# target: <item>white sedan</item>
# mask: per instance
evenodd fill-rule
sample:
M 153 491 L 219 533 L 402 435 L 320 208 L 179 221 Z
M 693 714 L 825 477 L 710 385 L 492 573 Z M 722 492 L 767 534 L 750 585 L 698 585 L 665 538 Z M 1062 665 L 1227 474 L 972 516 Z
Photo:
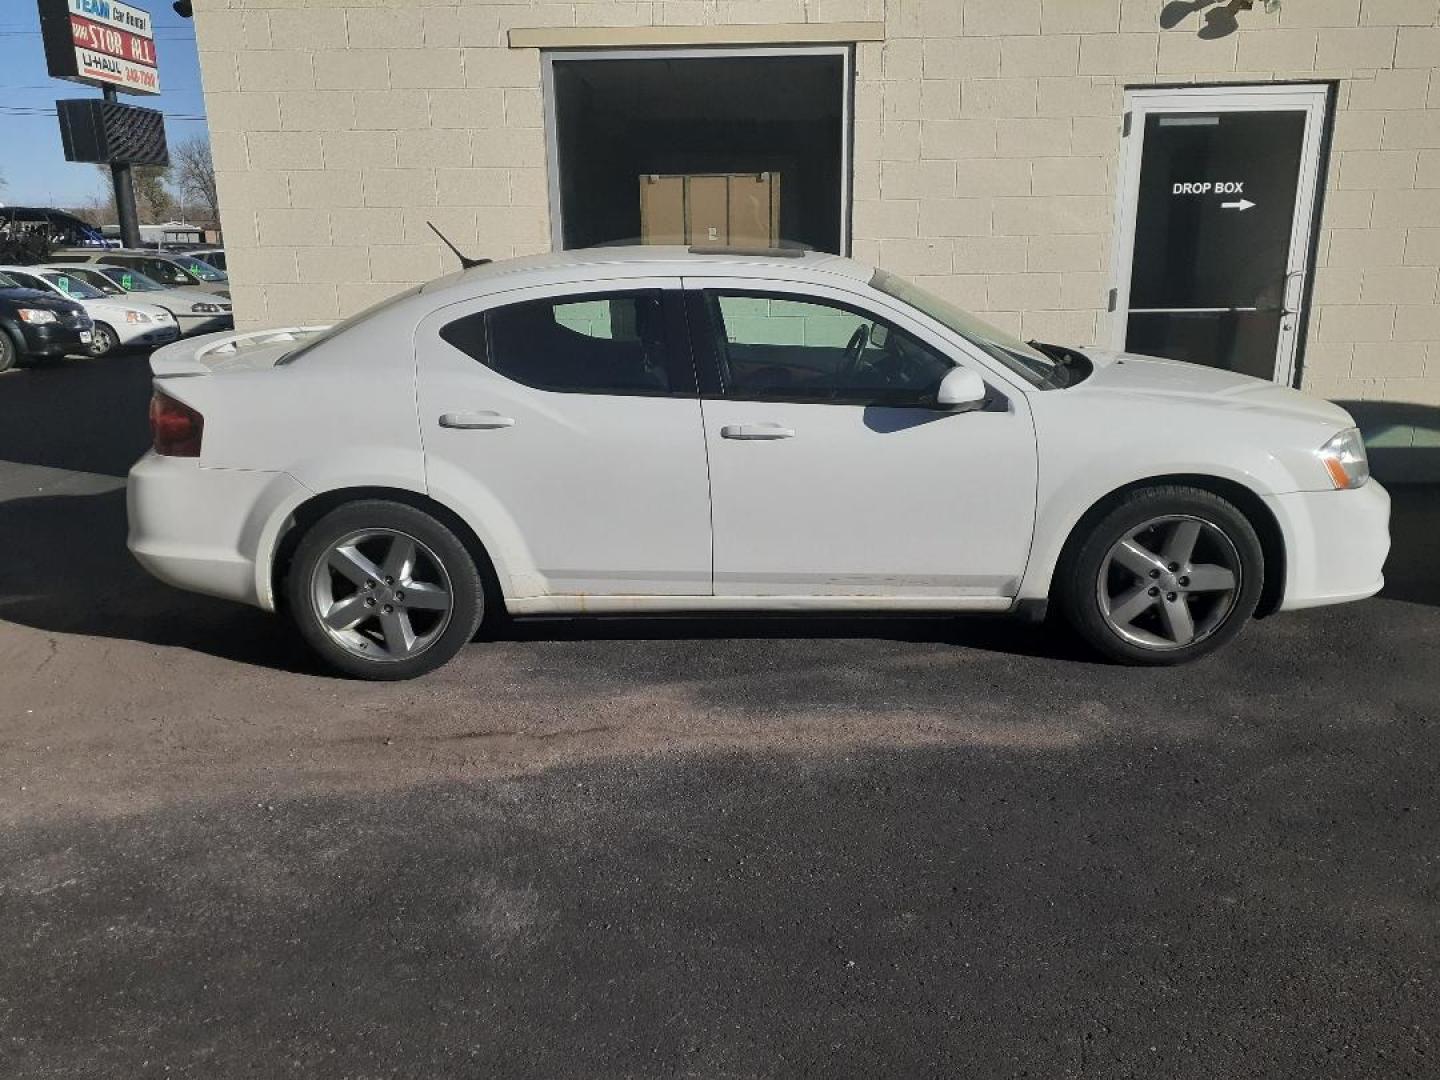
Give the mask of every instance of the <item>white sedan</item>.
M 670 247 L 567 252 L 471 268 L 400 295 L 337 326 L 220 336 L 177 343 L 154 354 L 153 447 L 129 474 L 130 549 L 154 575 L 181 587 L 287 613 L 331 666 L 357 677 L 398 680 L 436 668 L 471 640 L 487 611 L 517 615 L 741 611 L 1042 612 L 1052 604 L 1099 653 L 1126 663 L 1169 664 L 1201 656 L 1235 637 L 1252 615 L 1365 598 L 1380 590 L 1388 543 L 1389 495 L 1369 477 L 1362 439 L 1343 409 L 1252 377 L 1160 359 L 1021 342 L 888 273 L 817 253 L 697 253 Z
M 110 297 L 133 297 L 135 301 L 159 307 L 169 312 L 180 329 L 181 336 L 196 336 L 234 328 L 232 306 L 230 300 L 196 289 L 164 286 L 133 269 L 105 264 L 78 264 L 67 262 L 52 264 L 49 268 L 79 280 Z
M 97 357 L 106 355 L 120 348 L 147 348 L 169 343 L 180 337 L 179 325 L 169 311 L 159 306 L 113 297 L 73 275 L 67 267 L 27 266 L 23 267 L 0 267 L 3 272 L 24 287 L 54 294 L 80 304 L 94 323 L 90 354 Z

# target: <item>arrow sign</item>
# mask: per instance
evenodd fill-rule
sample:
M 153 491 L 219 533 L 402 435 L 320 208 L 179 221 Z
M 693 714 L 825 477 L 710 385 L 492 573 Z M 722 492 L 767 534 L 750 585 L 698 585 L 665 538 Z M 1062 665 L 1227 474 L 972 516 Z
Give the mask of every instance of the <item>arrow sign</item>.
M 1239 200 L 1222 202 L 1221 207 L 1224 209 L 1234 209 L 1242 212 L 1256 205 L 1254 202 L 1243 198 Z

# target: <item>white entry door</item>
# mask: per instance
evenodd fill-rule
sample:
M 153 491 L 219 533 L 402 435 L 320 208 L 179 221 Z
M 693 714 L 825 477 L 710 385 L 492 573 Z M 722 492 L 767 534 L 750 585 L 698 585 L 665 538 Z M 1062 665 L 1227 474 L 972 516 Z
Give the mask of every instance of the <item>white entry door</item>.
M 1026 565 L 1033 530 L 1037 461 L 1031 413 L 1025 396 L 988 376 L 992 397 L 982 410 L 957 414 L 933 406 L 940 379 L 958 362 L 984 370 L 895 309 L 870 305 L 861 297 L 819 285 L 685 278 L 699 363 L 712 366 L 711 388 L 701 391 L 711 481 L 715 595 L 820 598 L 843 605 L 847 598 L 887 598 L 899 606 L 983 610 L 1007 607 Z
M 1315 198 L 1328 96 L 1327 86 L 1271 85 L 1248 87 L 1136 90 L 1127 93 L 1115 254 L 1115 286 L 1110 295 L 1112 344 L 1117 348 L 1219 367 L 1288 384 L 1293 381 L 1309 274 Z

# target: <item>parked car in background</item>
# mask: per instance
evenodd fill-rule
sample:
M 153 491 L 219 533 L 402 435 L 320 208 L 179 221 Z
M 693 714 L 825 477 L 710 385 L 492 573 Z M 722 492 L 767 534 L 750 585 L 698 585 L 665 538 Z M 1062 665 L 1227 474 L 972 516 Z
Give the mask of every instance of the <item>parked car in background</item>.
M 54 263 L 100 263 L 138 271 L 167 288 L 197 289 L 226 299 L 230 298 L 228 278 L 223 272 L 198 259 L 183 255 L 125 249 L 102 251 L 72 249 L 52 255 L 48 261 Z
M 53 269 L 62 270 L 89 285 L 111 296 L 133 295 L 137 301 L 163 308 L 175 318 L 182 338 L 231 329 L 235 326 L 230 301 L 199 290 L 183 288 L 167 288 L 138 271 L 99 263 L 51 264 Z
M 68 266 L 41 266 L 24 267 L 0 266 L 0 270 L 23 287 L 52 293 L 80 304 L 93 321 L 93 334 L 89 352 L 93 356 L 103 356 L 118 348 L 151 347 L 168 343 L 180 337 L 180 331 L 174 316 L 164 308 L 124 298 L 118 299 L 76 277 Z
M 88 353 L 92 339 L 92 325 L 89 317 L 80 305 L 48 291 L 26 288 L 0 271 L 0 372 L 34 359 L 48 359 Z
M 225 335 L 167 346 L 154 354 L 153 449 L 130 471 L 130 549 L 154 575 L 182 587 L 289 613 L 312 648 L 337 670 L 372 679 L 406 678 L 437 667 L 471 639 L 487 609 L 523 615 L 747 611 L 1042 612 L 1050 603 L 1103 656 L 1153 666 L 1195 659 L 1234 639 L 1252 615 L 1356 600 L 1379 591 L 1388 547 L 1389 494 L 1369 477 L 1364 444 L 1342 408 L 1261 379 L 1154 357 L 1023 342 L 893 275 L 818 252 L 728 253 L 652 247 L 572 251 L 472 268 L 409 291 L 334 327 Z
M 220 248 L 212 248 L 210 249 L 200 249 L 187 253 L 191 256 L 203 260 L 213 267 L 228 274 L 225 250 Z

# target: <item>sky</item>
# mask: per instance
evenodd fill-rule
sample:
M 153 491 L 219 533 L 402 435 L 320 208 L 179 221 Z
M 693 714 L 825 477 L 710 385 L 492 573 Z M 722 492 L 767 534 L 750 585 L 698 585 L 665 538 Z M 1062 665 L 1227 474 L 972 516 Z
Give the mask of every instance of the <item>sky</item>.
M 88 202 L 107 182 L 95 165 L 66 162 L 53 105 L 58 98 L 100 97 L 100 89 L 49 77 L 46 68 L 36 0 L 0 0 L 0 174 L 7 183 L 0 190 L 0 203 L 14 205 L 65 206 Z M 121 102 L 161 110 L 166 114 L 167 139 L 173 144 L 187 137 L 206 133 L 197 54 L 192 22 L 175 14 L 168 0 L 131 0 L 131 6 L 149 10 L 153 21 L 162 92 L 159 96 L 119 94 Z

